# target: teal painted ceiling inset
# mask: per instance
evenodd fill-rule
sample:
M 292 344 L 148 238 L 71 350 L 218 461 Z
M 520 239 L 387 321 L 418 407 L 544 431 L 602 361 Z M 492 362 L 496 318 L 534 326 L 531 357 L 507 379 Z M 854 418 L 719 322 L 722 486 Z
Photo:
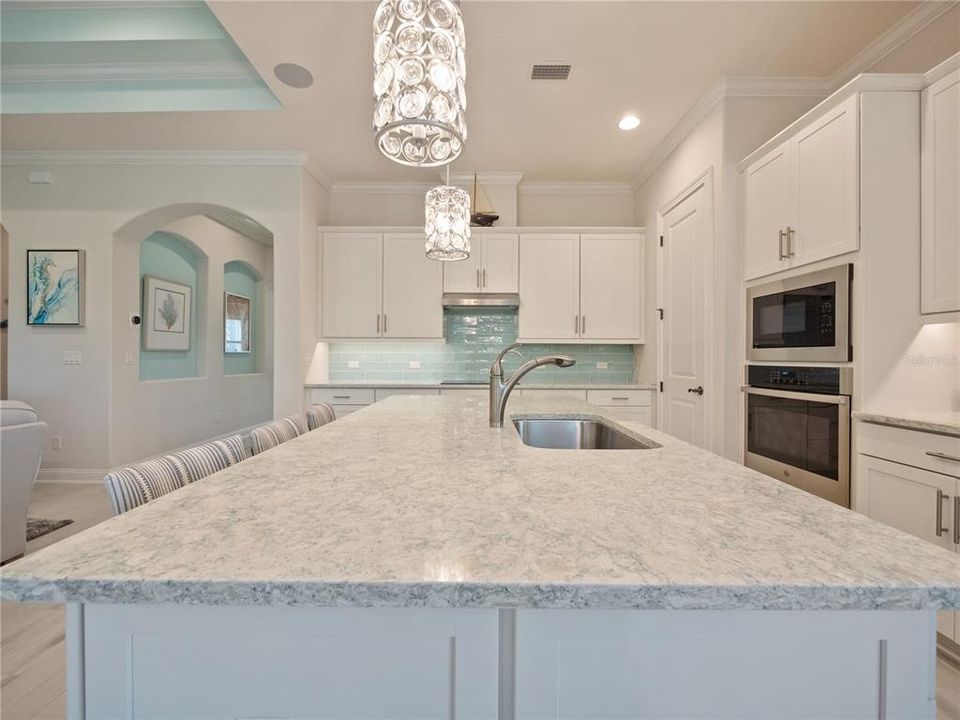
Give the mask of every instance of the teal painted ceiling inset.
M 11 114 L 55 113 L 187 111 L 276 109 L 281 104 L 204 2 L 113 2 L 109 3 L 5 2 L 0 5 L 0 111 Z

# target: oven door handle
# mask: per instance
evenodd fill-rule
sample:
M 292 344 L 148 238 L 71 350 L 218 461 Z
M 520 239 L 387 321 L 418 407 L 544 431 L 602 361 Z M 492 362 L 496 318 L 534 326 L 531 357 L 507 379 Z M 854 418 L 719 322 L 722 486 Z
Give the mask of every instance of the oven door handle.
M 806 401 L 834 404 L 843 406 L 849 404 L 849 397 L 846 395 L 835 395 L 812 393 L 800 391 L 785 391 L 761 388 L 745 385 L 741 387 L 741 391 L 747 394 L 759 395 L 779 398 L 794 399 Z

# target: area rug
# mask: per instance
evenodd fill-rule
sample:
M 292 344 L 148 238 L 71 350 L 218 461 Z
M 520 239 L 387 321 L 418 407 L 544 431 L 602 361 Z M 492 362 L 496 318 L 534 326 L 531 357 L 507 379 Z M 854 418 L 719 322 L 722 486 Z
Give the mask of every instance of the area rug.
M 55 520 L 39 518 L 27 518 L 26 537 L 27 541 L 33 540 L 73 523 L 73 519 L 67 519 Z

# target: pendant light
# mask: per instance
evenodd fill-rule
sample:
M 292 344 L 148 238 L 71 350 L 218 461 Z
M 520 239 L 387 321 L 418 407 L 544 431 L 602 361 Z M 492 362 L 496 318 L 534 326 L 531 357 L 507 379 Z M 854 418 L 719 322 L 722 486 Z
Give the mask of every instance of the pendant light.
M 450 186 L 449 165 L 447 165 L 446 184 L 432 188 L 425 195 L 425 232 L 426 236 L 425 249 L 428 258 L 440 261 L 456 261 L 468 258 L 471 252 L 470 237 L 470 195 L 460 187 Z
M 466 138 L 465 111 L 465 35 L 459 6 L 450 0 L 381 0 L 374 15 L 374 128 L 379 149 L 388 158 L 405 166 L 432 167 L 448 164 L 459 156 Z

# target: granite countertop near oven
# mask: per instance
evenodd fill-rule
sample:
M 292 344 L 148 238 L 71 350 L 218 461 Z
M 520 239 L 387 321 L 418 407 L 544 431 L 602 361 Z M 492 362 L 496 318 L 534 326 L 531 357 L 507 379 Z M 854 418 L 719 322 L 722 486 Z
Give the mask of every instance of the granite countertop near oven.
M 960 411 L 870 411 L 862 410 L 852 412 L 852 417 L 861 422 L 885 425 L 920 431 L 952 436 L 960 438 Z
M 489 383 L 469 382 L 423 382 L 358 381 L 360 382 L 335 382 L 304 384 L 306 389 L 342 389 L 353 388 L 396 389 L 409 388 L 413 390 L 434 389 L 487 388 Z M 632 383 L 621 384 L 613 383 L 547 383 L 525 382 L 521 381 L 517 386 L 518 389 L 572 389 L 595 390 L 656 390 L 656 384 Z
M 501 430 L 488 427 L 487 399 L 468 395 L 391 397 L 25 557 L 0 570 L 0 594 L 8 601 L 391 607 L 851 610 L 960 608 L 960 559 L 955 554 L 638 423 L 616 421 L 602 408 L 574 399 L 512 398 L 506 410 L 513 419 L 534 415 L 606 420 L 654 447 L 640 450 L 556 450 L 524 446 L 510 420 Z

